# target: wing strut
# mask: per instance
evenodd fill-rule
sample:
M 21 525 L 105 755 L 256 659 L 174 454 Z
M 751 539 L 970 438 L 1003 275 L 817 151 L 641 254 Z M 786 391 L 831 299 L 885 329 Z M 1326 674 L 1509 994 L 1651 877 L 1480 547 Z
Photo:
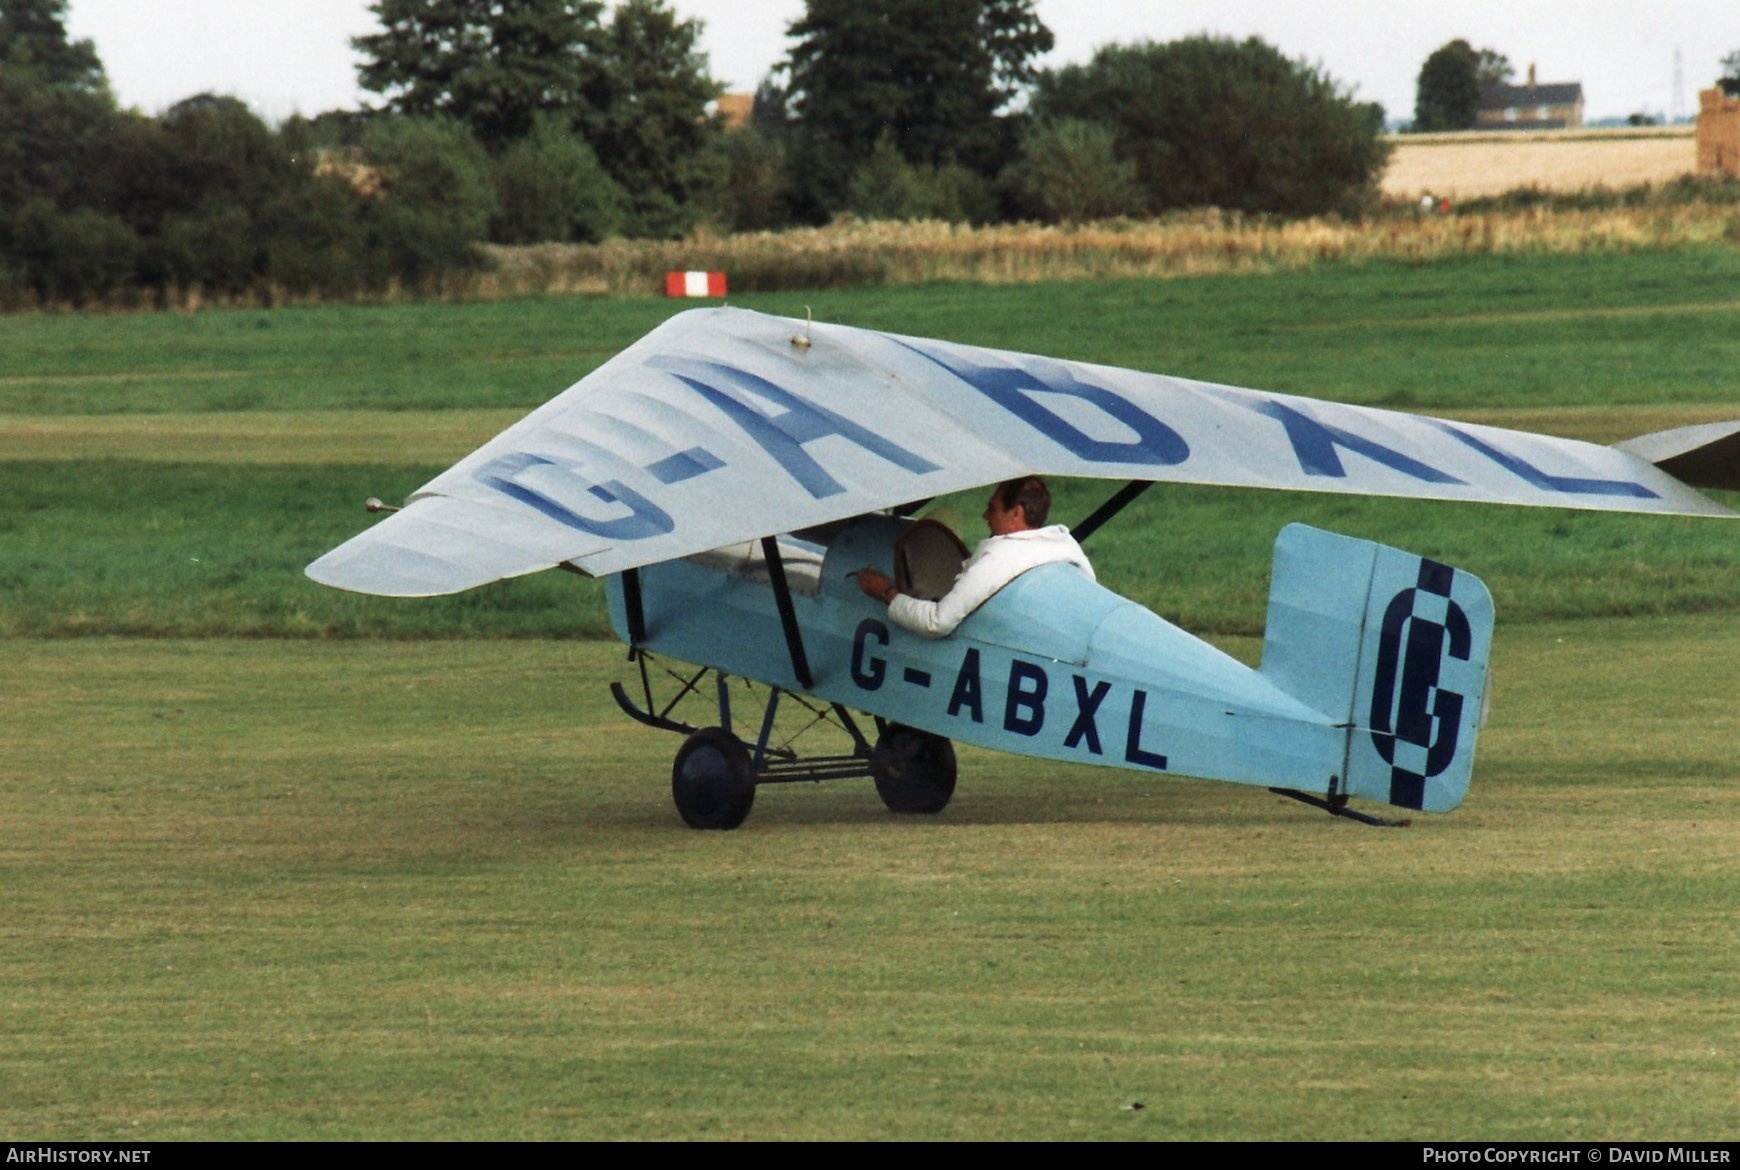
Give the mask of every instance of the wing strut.
M 1100 505 L 1096 510 L 1072 529 L 1071 534 L 1078 543 L 1085 542 L 1095 531 L 1148 489 L 1153 481 L 1133 480 Z
M 630 646 L 640 646 L 645 642 L 646 636 L 644 611 L 640 579 L 636 568 L 630 568 L 623 571 L 622 576 L 623 594 Z
M 643 599 L 637 568 L 628 568 L 621 572 L 624 602 L 628 632 L 628 641 L 631 647 L 639 647 L 645 642 L 646 632 Z M 558 569 L 583 577 L 593 576 L 572 563 L 566 561 L 556 565 Z
M 761 538 L 761 545 L 771 584 L 774 592 L 795 677 L 805 692 L 813 689 L 813 681 L 795 613 L 781 555 L 774 537 Z

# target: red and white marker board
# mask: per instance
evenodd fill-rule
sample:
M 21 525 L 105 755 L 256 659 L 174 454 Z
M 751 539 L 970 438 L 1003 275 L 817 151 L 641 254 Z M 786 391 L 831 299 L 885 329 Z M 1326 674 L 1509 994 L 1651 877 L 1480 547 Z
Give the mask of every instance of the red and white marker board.
M 692 298 L 723 297 L 727 292 L 726 276 L 723 272 L 690 271 L 686 272 L 668 272 L 665 281 L 665 292 L 667 297 Z

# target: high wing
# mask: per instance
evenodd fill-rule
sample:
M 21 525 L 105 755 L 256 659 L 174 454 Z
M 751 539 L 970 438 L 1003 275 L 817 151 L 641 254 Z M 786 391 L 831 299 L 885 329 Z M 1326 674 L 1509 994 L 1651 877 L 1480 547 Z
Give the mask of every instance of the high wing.
M 1183 482 L 1675 514 L 1734 515 L 1651 464 L 1657 454 L 1114 368 L 719 308 L 681 313 L 417 491 L 401 510 L 308 566 L 312 579 L 335 587 L 394 596 L 441 595 L 564 563 L 599 576 L 1028 474 Z

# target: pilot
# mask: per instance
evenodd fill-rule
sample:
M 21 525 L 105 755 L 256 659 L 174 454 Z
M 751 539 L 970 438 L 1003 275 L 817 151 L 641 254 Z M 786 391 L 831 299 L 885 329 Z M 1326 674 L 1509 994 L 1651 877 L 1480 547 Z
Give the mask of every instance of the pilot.
M 871 566 L 857 573 L 858 586 L 869 596 L 887 604 L 890 619 L 899 626 L 927 638 L 944 638 L 964 619 L 1007 584 L 1030 569 L 1057 561 L 1074 565 L 1092 581 L 1095 575 L 1084 553 L 1065 525 L 1046 525 L 1050 504 L 1050 493 L 1041 478 L 1031 476 L 1005 481 L 992 491 L 984 515 L 991 534 L 968 557 L 949 592 L 935 602 L 900 593 L 890 578 Z

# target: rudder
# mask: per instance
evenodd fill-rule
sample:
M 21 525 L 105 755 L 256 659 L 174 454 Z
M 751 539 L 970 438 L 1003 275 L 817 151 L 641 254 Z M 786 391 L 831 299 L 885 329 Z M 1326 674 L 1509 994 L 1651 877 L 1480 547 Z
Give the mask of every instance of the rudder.
M 1390 547 L 1293 524 L 1277 537 L 1262 669 L 1264 676 L 1349 730 L 1339 792 L 1407 808 L 1446 812 L 1460 803 L 1468 787 L 1485 696 L 1493 614 L 1490 593 L 1473 574 Z

